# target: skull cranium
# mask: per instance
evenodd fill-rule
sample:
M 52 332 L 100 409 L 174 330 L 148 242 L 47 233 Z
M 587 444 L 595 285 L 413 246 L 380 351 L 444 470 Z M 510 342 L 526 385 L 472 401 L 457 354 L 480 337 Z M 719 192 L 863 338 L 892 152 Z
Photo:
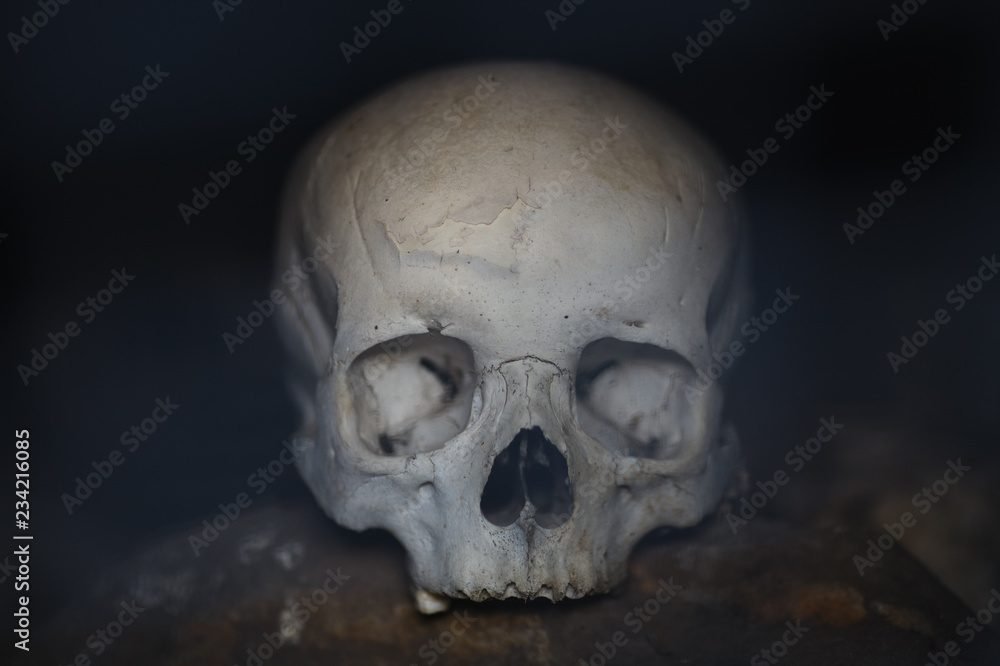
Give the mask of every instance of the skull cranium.
M 409 80 L 348 111 L 313 143 L 294 174 L 282 216 L 278 274 L 308 257 L 318 240 L 327 239 L 333 256 L 298 290 L 282 313 L 283 331 L 295 359 L 294 388 L 303 412 L 301 472 L 321 505 L 338 522 L 353 529 L 386 528 L 404 543 L 421 610 L 436 611 L 438 597 L 571 599 L 608 590 L 625 577 L 627 556 L 640 537 L 658 526 L 691 526 L 717 505 L 738 459 L 736 442 L 720 424 L 721 390 L 715 381 L 704 381 L 713 354 L 729 346 L 747 299 L 743 231 L 734 210 L 711 191 L 720 167 L 701 138 L 658 104 L 600 75 L 554 65 L 496 64 L 440 71 Z

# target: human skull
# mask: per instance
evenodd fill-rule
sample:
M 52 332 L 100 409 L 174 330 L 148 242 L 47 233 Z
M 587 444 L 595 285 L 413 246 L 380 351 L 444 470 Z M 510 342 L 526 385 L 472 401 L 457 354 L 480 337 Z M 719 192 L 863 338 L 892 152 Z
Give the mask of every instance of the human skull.
M 625 86 L 593 73 L 555 65 L 496 63 L 437 71 L 405 81 L 345 113 L 312 143 L 292 177 L 282 214 L 277 275 L 312 262 L 313 273 L 295 289 L 281 315 L 283 333 L 294 359 L 293 389 L 303 412 L 299 469 L 322 507 L 340 524 L 356 530 L 384 527 L 406 548 L 417 604 L 425 613 L 444 609 L 446 598 L 564 598 L 608 591 L 625 578 L 627 556 L 641 536 L 660 526 L 691 526 L 717 506 L 739 457 L 735 437 L 719 423 L 723 396 L 709 365 L 732 341 L 747 298 L 743 228 L 734 209 L 713 192 L 722 170 L 705 142 L 667 110 Z

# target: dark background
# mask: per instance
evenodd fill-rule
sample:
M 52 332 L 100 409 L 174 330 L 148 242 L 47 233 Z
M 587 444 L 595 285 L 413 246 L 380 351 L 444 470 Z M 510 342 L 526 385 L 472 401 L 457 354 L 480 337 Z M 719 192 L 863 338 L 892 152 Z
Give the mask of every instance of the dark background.
M 31 431 L 32 609 L 40 622 L 105 571 L 161 533 L 196 524 L 247 488 L 247 476 L 276 457 L 296 418 L 281 379 L 282 354 L 271 319 L 231 355 L 221 338 L 267 294 L 278 199 L 290 163 L 309 136 L 348 105 L 412 73 L 439 65 L 486 59 L 544 59 L 587 66 L 623 79 L 680 111 L 712 139 L 729 162 L 775 135 L 774 122 L 807 100 L 810 86 L 823 84 L 835 95 L 738 192 L 753 221 L 754 283 L 763 309 L 774 289 L 788 287 L 801 298 L 727 375 L 729 412 L 744 440 L 752 479 L 771 477 L 787 450 L 815 432 L 819 416 L 843 414 L 846 423 L 888 422 L 915 442 L 888 466 L 906 468 L 922 454 L 940 471 L 959 448 L 976 465 L 990 465 L 1000 429 L 998 282 L 988 284 L 913 360 L 894 375 L 885 356 L 945 303 L 945 294 L 997 251 L 997 18 L 994 3 L 928 1 L 886 42 L 875 23 L 893 12 L 889 2 L 781 3 L 753 0 L 744 12 L 731 2 L 584 2 L 553 31 L 545 14 L 559 3 L 403 1 L 404 10 L 348 64 L 339 47 L 386 2 L 244 2 L 220 19 L 210 0 L 194 2 L 70 2 L 15 55 L 7 42 L 0 48 L 4 98 L 2 285 L 4 456 L 11 465 L 14 428 Z M 900 175 L 902 163 L 931 144 L 938 128 L 950 125 L 962 138 L 852 246 L 841 227 Z M 177 209 L 236 153 L 238 144 L 267 123 L 273 107 L 286 107 L 297 118 L 188 226 Z M 156 398 L 168 397 L 182 407 L 70 516 L 59 497 L 116 449 L 122 432 L 150 415 Z M 77 304 L 106 286 L 112 270 L 124 267 L 137 278 L 25 387 L 15 369 L 76 315 Z M 50 165 L 110 113 L 109 104 L 158 64 L 170 75 L 60 184 Z M 681 74 L 670 57 L 728 7 L 737 19 Z M 254 506 L 307 493 L 295 472 L 288 469 Z M 21 1 L 4 4 L 0 29 L 15 32 L 37 4 Z M 819 460 L 812 473 L 834 474 Z

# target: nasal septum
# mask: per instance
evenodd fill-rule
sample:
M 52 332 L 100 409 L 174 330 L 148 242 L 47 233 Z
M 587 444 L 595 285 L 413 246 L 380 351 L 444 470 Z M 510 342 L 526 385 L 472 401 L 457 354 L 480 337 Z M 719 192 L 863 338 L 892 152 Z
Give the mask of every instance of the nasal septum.
M 521 518 L 534 521 L 539 527 L 551 529 L 564 524 L 572 516 L 573 500 L 566 459 L 544 434 L 539 426 L 521 429 L 512 440 L 496 457 L 481 496 L 480 506 L 484 517 L 492 524 L 503 527 L 509 526 Z

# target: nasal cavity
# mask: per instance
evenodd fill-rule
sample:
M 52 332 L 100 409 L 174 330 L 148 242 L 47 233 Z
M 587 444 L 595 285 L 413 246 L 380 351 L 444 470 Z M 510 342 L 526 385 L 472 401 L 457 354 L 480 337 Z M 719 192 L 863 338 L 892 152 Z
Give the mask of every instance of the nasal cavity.
M 504 527 L 513 524 L 522 513 L 526 504 L 531 509 L 528 513 L 541 528 L 553 528 L 563 524 L 570 518 L 573 508 L 573 503 L 566 459 L 543 434 L 538 426 L 528 429 L 522 429 L 505 449 L 497 456 L 481 497 L 481 510 L 485 518 L 495 525 Z

